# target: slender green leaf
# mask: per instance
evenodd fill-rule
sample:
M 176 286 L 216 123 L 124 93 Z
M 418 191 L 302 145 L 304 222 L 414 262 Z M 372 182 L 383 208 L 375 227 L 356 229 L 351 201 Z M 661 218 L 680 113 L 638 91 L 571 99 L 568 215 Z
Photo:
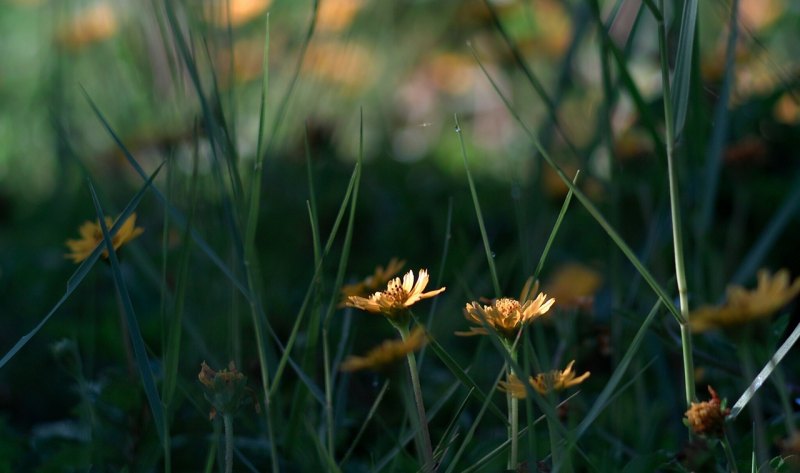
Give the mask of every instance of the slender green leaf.
M 499 281 L 494 260 L 494 253 L 491 248 L 488 237 L 478 198 L 476 188 L 469 167 L 466 150 L 463 138 L 462 130 L 458 121 L 457 115 L 455 115 L 455 131 L 459 138 L 463 161 L 476 214 L 481 234 L 496 297 L 502 297 Z
M 555 223 L 551 231 L 533 275 L 534 280 L 538 278 L 545 262 L 558 231 L 565 216 L 573 195 L 572 189 L 570 189 L 567 194 Z M 572 184 L 576 185 L 581 171 L 577 171 Z
M 665 97 L 664 100 L 671 100 L 675 111 L 674 122 L 674 136 L 676 140 L 680 137 L 686 118 L 689 102 L 692 62 L 694 47 L 694 41 L 697 24 L 698 0 L 686 0 L 681 21 L 675 71 L 673 79 L 672 97 Z
M 95 207 L 106 248 L 108 252 L 115 284 L 125 316 L 137 366 L 143 383 L 144 391 L 150 407 L 157 433 L 162 444 L 165 438 L 164 429 L 165 423 L 162 405 L 158 395 L 153 374 L 145 345 L 131 301 L 120 268 L 109 230 L 105 222 L 105 217 L 91 181 L 87 181 Z

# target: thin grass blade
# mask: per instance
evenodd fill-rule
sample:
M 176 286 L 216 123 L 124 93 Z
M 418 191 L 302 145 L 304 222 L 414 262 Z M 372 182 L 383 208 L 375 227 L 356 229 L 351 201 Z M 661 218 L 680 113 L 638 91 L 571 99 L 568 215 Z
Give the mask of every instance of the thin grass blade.
M 162 444 L 165 438 L 164 427 L 165 423 L 162 404 L 157 391 L 153 374 L 145 345 L 131 301 L 120 268 L 108 227 L 105 222 L 105 218 L 93 185 L 89 179 L 88 183 L 108 254 L 115 283 L 128 326 L 129 334 L 134 351 L 137 367 L 141 376 L 145 393 L 153 418 L 157 433 Z
M 674 136 L 676 140 L 680 137 L 686 118 L 689 101 L 692 63 L 695 34 L 697 27 L 698 0 L 685 0 L 684 8 L 680 25 L 680 30 L 675 70 L 673 80 L 672 97 L 665 97 L 664 100 L 672 100 L 674 115 Z
M 751 400 L 757 390 L 763 385 L 773 372 L 781 361 L 791 349 L 800 337 L 800 324 L 798 324 L 784 342 L 778 349 L 761 371 L 757 375 L 749 386 L 731 409 L 728 420 L 732 420 L 736 418 Z

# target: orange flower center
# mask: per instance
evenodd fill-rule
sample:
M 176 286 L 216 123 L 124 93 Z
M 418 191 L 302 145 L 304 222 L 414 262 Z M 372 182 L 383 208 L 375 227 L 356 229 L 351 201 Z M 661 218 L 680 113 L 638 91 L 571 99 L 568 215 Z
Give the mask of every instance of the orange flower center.
M 495 307 L 498 312 L 504 316 L 509 316 L 516 312 L 520 309 L 521 306 L 518 300 L 507 298 L 501 298 L 495 302 Z
M 389 282 L 386 292 L 385 290 L 382 296 L 393 304 L 400 304 L 404 302 L 407 298 L 407 294 L 406 292 L 398 280 L 393 280 Z

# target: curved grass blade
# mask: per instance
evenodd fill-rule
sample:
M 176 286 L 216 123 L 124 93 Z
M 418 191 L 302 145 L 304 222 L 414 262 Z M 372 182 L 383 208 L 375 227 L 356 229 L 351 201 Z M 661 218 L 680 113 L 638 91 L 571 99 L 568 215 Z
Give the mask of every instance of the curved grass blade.
M 544 263 L 548 255 L 553 242 L 554 242 L 556 235 L 565 216 L 573 195 L 572 189 L 569 189 L 558 216 L 554 225 L 551 231 L 533 275 L 534 280 L 538 279 L 538 277 L 544 265 Z M 573 182 L 576 186 L 580 174 L 580 170 L 578 170 L 575 175 Z
M 498 276 L 496 269 L 492 250 L 490 245 L 475 186 L 468 163 L 466 150 L 463 138 L 462 130 L 458 121 L 457 115 L 455 115 L 455 131 L 459 138 L 463 161 L 470 190 L 480 230 L 494 288 L 496 297 L 502 297 Z
M 21 349 L 36 335 L 77 288 L 81 283 L 99 258 L 103 250 L 102 245 L 98 245 L 86 260 L 84 260 L 70 277 L 67 282 L 65 293 L 38 324 L 18 341 L 0 360 L 0 370 Z M 156 169 L 141 188 L 128 203 L 110 230 L 111 235 L 115 235 L 122 225 L 136 208 L 144 195 L 163 166 L 163 162 Z
M 791 349 L 800 337 L 800 324 L 798 324 L 784 342 L 754 379 L 750 385 L 733 406 L 727 419 L 732 420 L 736 418 L 746 406 L 752 398 L 757 390 L 763 385 L 781 361 Z
M 104 240 L 108 253 L 115 284 L 126 319 L 137 365 L 142 380 L 145 393 L 153 418 L 157 433 L 163 445 L 165 437 L 164 428 L 165 424 L 162 404 L 157 391 L 153 374 L 147 352 L 138 323 L 119 265 L 109 230 L 106 224 L 104 215 L 93 185 L 89 179 L 88 183 Z

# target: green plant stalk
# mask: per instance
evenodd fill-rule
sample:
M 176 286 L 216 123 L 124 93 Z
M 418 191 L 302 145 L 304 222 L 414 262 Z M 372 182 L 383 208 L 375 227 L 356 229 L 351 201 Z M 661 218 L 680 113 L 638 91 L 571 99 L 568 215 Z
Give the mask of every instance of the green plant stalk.
M 232 473 L 233 469 L 233 419 L 232 414 L 227 413 L 222 416 L 223 418 L 225 441 L 225 473 Z
M 516 470 L 518 462 L 519 440 L 519 400 L 512 396 L 509 390 L 506 394 L 508 409 L 508 435 L 511 443 L 507 465 L 507 470 Z M 517 360 L 516 345 L 510 344 L 506 344 L 509 355 L 515 363 Z M 506 363 L 506 375 L 507 379 L 511 373 L 511 368 Z
M 417 367 L 414 352 L 410 352 L 406 355 L 419 423 L 418 435 L 423 448 L 423 452 L 424 464 L 422 470 L 427 473 L 433 473 L 435 470 L 435 463 L 433 455 L 432 445 L 428 428 L 427 417 L 425 411 Z M 410 335 L 408 326 L 398 325 L 396 327 L 404 343 Z
M 662 79 L 664 112 L 666 135 L 665 141 L 666 145 L 669 183 L 670 205 L 672 220 L 672 228 L 674 247 L 676 277 L 679 295 L 679 309 L 683 320 L 679 320 L 680 326 L 684 373 L 686 405 L 690 406 L 695 399 L 694 364 L 693 359 L 691 334 L 688 324 L 689 317 L 687 285 L 686 281 L 683 251 L 681 220 L 679 202 L 679 191 L 674 159 L 674 126 L 672 109 L 667 46 L 666 41 L 666 28 L 662 17 L 658 22 L 658 29 Z M 663 0 L 659 0 L 659 7 L 663 12 Z
M 326 443 L 329 455 L 333 457 L 334 453 L 334 430 L 333 397 L 332 375 L 330 368 L 330 355 L 328 337 L 328 328 L 324 327 L 322 330 L 323 355 L 324 359 L 325 405 L 326 427 Z
M 738 469 L 734 455 L 726 432 L 723 432 L 723 435 L 721 439 L 721 445 L 726 457 L 729 467 L 729 471 L 733 473 L 738 473 Z

